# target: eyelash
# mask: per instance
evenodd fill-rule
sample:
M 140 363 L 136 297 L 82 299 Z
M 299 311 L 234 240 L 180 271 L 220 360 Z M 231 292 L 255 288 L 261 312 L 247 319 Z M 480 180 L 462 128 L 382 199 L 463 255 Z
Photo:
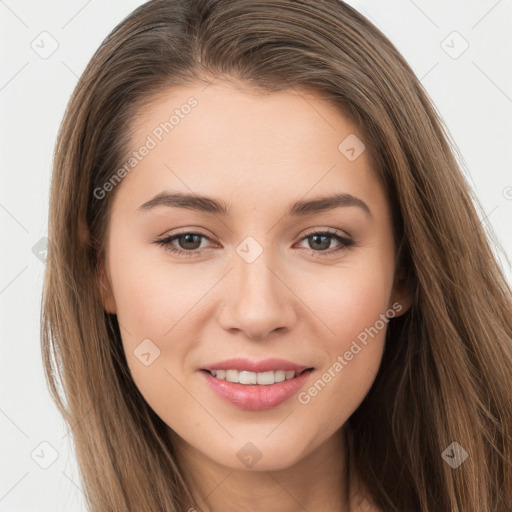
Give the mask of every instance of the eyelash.
M 171 245 L 174 240 L 186 235 L 194 235 L 211 240 L 209 237 L 200 233 L 184 231 L 161 239 L 156 240 L 154 243 L 165 248 L 164 249 L 172 253 L 180 256 L 189 257 L 200 256 L 206 249 L 185 250 L 174 247 Z M 318 235 L 327 236 L 335 239 L 341 244 L 339 248 L 333 251 L 326 250 L 324 251 L 316 251 L 312 249 L 310 250 L 312 255 L 316 257 L 326 257 L 323 255 L 336 255 L 342 251 L 354 246 L 356 243 L 352 238 L 339 235 L 337 232 L 326 230 L 324 231 L 312 232 L 304 236 L 300 241 L 300 242 L 313 236 Z

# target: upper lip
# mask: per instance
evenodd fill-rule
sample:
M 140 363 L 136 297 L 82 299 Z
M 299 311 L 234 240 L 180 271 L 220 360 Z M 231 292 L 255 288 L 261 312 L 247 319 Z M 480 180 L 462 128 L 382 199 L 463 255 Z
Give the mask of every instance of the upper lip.
M 269 371 L 278 371 L 276 370 L 293 371 L 299 373 L 309 368 L 313 368 L 310 366 L 300 365 L 287 360 L 276 358 L 271 358 L 259 361 L 256 361 L 243 358 L 234 358 L 215 363 L 202 368 L 204 370 L 227 370 L 232 369 L 242 371 L 248 371 L 257 373 Z

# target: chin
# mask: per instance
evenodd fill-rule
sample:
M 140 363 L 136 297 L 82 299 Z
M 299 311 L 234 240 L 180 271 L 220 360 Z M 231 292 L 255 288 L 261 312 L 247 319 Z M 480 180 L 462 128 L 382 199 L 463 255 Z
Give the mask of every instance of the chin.
M 285 435 L 278 436 L 275 432 L 265 439 L 267 433 L 263 434 L 260 429 L 258 436 L 238 436 L 222 446 L 222 441 L 217 446 L 221 449 L 206 455 L 219 464 L 234 470 L 261 471 L 277 471 L 284 470 L 298 463 L 304 456 L 304 450 L 310 443 L 304 444 L 304 437 L 299 435 L 295 436 Z M 275 435 L 274 439 L 270 438 Z

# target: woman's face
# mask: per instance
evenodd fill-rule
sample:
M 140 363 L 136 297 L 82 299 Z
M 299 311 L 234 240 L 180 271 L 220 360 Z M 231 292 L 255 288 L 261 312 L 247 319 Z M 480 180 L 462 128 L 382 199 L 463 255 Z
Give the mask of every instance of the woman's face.
M 150 406 L 188 448 L 217 463 L 236 469 L 281 469 L 293 465 L 329 441 L 361 403 L 373 383 L 381 361 L 388 316 L 399 316 L 407 307 L 395 284 L 394 247 L 390 208 L 383 188 L 371 167 L 361 134 L 337 109 L 309 93 L 289 91 L 262 96 L 242 92 L 225 82 L 217 81 L 209 86 L 199 85 L 171 89 L 138 116 L 125 167 L 117 173 L 122 180 L 94 192 L 99 198 L 115 192 L 106 246 L 105 308 L 119 319 L 124 350 L 133 379 Z M 215 377 L 205 369 L 219 370 Z

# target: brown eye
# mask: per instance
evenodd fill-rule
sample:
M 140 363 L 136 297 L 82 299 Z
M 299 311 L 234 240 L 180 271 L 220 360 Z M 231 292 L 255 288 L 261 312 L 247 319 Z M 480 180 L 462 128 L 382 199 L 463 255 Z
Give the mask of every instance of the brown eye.
M 172 253 L 188 257 L 200 255 L 207 248 L 200 248 L 202 239 L 210 240 L 208 237 L 199 233 L 191 233 L 181 233 L 158 240 L 155 243 L 162 246 L 167 250 Z
M 178 241 L 180 248 L 187 250 L 195 250 L 199 248 L 201 241 L 202 235 L 192 233 L 188 233 L 190 234 L 180 235 L 174 238 Z
M 310 249 L 314 255 L 329 255 L 336 254 L 354 245 L 355 241 L 353 239 L 341 235 L 336 232 L 328 231 L 318 232 L 312 233 L 303 238 L 302 241 L 307 241 Z M 329 250 L 333 239 L 338 242 L 339 246 L 333 250 Z
M 310 244 L 311 248 L 321 250 L 321 251 L 329 249 L 333 237 L 319 234 L 314 234 L 316 235 L 311 235 L 307 238 Z

